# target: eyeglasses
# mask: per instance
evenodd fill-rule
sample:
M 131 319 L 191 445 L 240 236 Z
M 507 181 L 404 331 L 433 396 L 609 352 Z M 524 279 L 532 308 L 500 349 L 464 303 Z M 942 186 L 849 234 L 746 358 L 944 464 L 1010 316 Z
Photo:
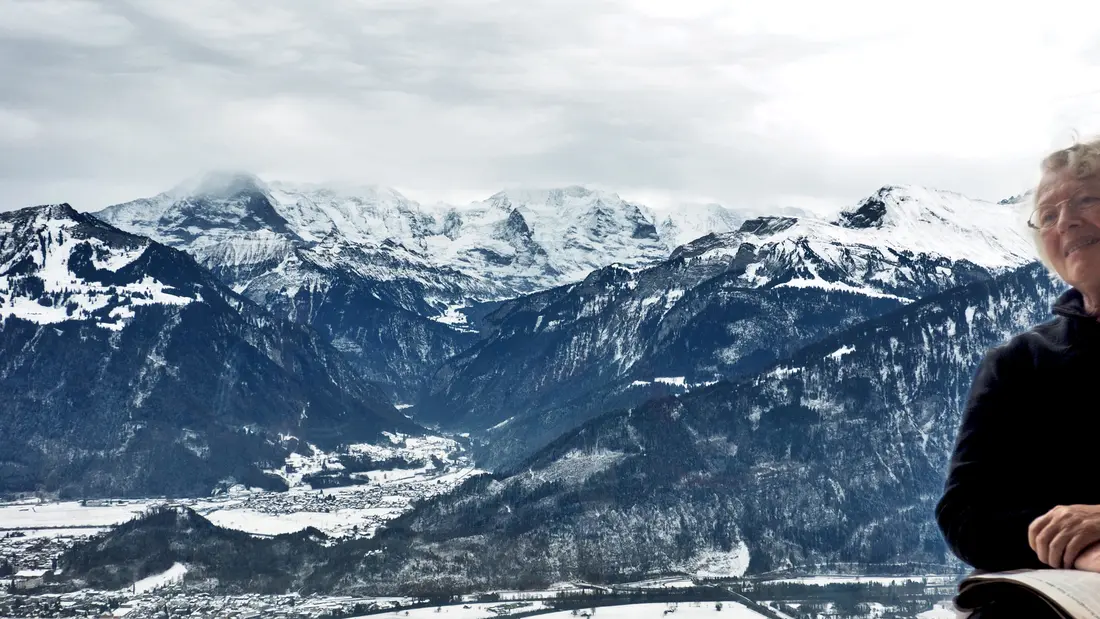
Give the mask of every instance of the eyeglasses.
M 1064 201 L 1056 204 L 1043 205 L 1033 210 L 1028 220 L 1028 226 L 1034 229 L 1043 230 L 1048 230 L 1054 227 L 1060 219 L 1063 208 L 1071 208 L 1078 214 L 1089 210 L 1100 204 L 1100 198 L 1090 196 L 1086 196 L 1077 199 Z

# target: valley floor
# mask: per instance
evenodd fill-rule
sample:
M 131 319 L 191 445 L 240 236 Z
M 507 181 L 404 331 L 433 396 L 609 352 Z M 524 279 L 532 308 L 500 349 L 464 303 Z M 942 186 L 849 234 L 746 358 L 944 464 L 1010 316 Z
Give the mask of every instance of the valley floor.
M 64 550 L 81 541 L 141 515 L 149 508 L 163 504 L 186 505 L 219 526 L 262 536 L 271 536 L 314 527 L 333 539 L 371 536 L 379 526 L 407 511 L 414 502 L 450 491 L 470 476 L 482 473 L 447 439 L 437 439 L 449 442 L 435 445 L 440 464 L 354 473 L 355 485 L 314 490 L 301 482 L 302 475 L 317 472 L 326 467 L 338 467 L 335 456 L 316 451 L 312 457 L 294 456 L 288 481 L 296 485 L 286 492 L 272 492 L 236 487 L 223 494 L 202 499 L 103 499 L 80 501 L 47 502 L 37 499 L 0 503 L 0 559 L 9 558 L 16 571 L 16 580 L 30 580 L 53 568 L 53 562 Z M 435 455 L 423 439 L 407 440 L 401 455 L 412 456 Z

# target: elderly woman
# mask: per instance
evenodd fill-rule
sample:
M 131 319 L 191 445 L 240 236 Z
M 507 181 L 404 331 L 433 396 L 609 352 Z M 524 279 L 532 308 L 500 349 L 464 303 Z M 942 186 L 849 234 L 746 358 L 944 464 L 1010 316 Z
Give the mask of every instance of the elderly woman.
M 936 507 L 936 518 L 948 544 L 960 559 L 980 570 L 997 571 L 1026 568 L 1060 568 L 1100 572 L 1100 391 L 1100 139 L 1055 152 L 1043 161 L 1041 178 L 1035 193 L 1035 207 L 1029 220 L 1041 259 L 1071 287 L 1053 305 L 1053 319 L 1016 336 L 988 352 L 974 380 L 962 420 L 943 496 Z M 1019 610 L 989 608 L 974 617 L 1020 616 Z

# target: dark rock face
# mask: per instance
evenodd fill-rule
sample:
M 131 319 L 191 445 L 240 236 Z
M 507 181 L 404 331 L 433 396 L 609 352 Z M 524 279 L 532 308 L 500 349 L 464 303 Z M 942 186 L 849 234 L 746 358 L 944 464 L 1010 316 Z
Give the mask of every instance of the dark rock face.
M 643 239 L 641 238 L 656 240 L 658 239 L 658 232 L 655 225 L 645 220 L 638 222 L 635 226 L 631 236 L 636 239 Z
M 785 217 L 758 217 L 744 222 L 738 232 L 757 234 L 766 234 L 779 232 L 788 229 L 797 222 L 797 218 Z
M 0 491 L 56 490 L 72 496 L 205 494 L 226 477 L 254 485 L 278 487 L 279 481 L 265 477 L 259 470 L 280 464 L 288 451 L 280 436 L 293 436 L 326 445 L 379 438 L 383 430 L 419 431 L 390 405 L 384 392 L 354 371 L 341 354 L 315 333 L 279 319 L 225 287 L 186 254 L 117 229 L 63 205 L 0 213 L 0 308 L 7 316 L 0 325 L 0 438 L 7 447 L 0 457 Z
M 281 234 L 292 235 L 285 219 L 276 212 L 264 194 L 254 187 L 242 188 L 227 198 L 238 203 L 243 211 L 234 223 L 239 229 L 251 232 L 268 229 Z M 190 232 L 194 228 L 204 231 L 222 227 L 227 222 L 220 216 L 218 200 L 207 197 L 198 197 L 178 203 L 178 208 L 169 216 L 162 217 L 162 223 L 171 225 L 179 229 L 182 235 L 190 235 L 191 241 L 203 232 Z
M 841 213 L 841 225 L 852 228 L 868 228 L 881 226 L 882 220 L 886 213 L 886 204 L 880 199 L 873 197 L 865 200 L 858 208 L 853 211 Z
M 518 210 L 513 209 L 506 220 L 503 227 L 503 231 L 508 234 L 514 236 L 523 237 L 529 240 L 531 236 L 531 231 L 524 218 Z

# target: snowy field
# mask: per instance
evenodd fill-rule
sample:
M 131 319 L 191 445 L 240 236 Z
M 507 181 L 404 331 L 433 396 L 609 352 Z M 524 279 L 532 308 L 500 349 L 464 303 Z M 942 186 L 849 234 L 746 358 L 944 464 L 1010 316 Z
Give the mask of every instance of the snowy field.
M 427 470 L 397 470 L 376 474 L 377 481 L 320 491 L 299 487 L 283 493 L 256 491 L 239 491 L 219 498 L 178 500 L 171 503 L 188 506 L 220 526 L 260 535 L 274 535 L 293 532 L 312 526 L 335 538 L 354 534 L 371 535 L 378 526 L 408 510 L 412 502 L 450 490 L 469 476 L 481 472 L 467 467 L 443 471 Z M 109 503 L 89 502 L 84 505 L 77 501 L 34 504 L 0 504 L 0 530 L 20 531 L 30 536 L 73 537 L 90 536 L 139 516 L 151 507 L 169 502 L 162 499 L 143 499 Z
M 379 524 L 400 515 L 404 510 L 400 508 L 367 507 L 359 508 L 335 509 L 329 512 L 316 512 L 306 511 L 277 514 L 266 513 L 250 509 L 220 509 L 206 514 L 207 518 L 216 525 L 230 529 L 238 530 L 258 535 L 276 535 L 296 532 L 308 527 L 315 527 L 330 536 L 341 537 L 350 534 L 354 529 L 368 536 L 372 534 Z
M 110 505 L 91 504 L 83 506 L 77 501 L 40 504 L 29 504 L 25 502 L 10 504 L 0 504 L 0 529 L 39 529 L 46 535 L 49 528 L 69 527 L 71 533 L 73 527 L 108 527 L 125 522 L 144 512 L 154 501 L 137 501 L 115 502 Z
M 656 603 L 597 607 L 593 617 L 613 619 L 637 619 L 674 617 L 690 619 L 700 617 L 711 619 L 767 619 L 763 616 L 737 603 L 724 601 L 719 615 L 714 602 L 696 602 L 672 604 Z M 398 611 L 390 613 L 368 615 L 371 617 L 387 618 L 406 617 L 410 619 L 427 619 L 437 617 L 445 617 L 449 619 L 485 619 L 548 608 L 538 602 L 514 603 L 487 603 L 456 605 Z M 571 611 L 554 612 L 537 616 L 546 619 L 562 619 L 590 615 L 593 609 L 582 609 L 575 614 Z
M 110 527 L 81 527 L 79 528 L 61 528 L 35 529 L 18 529 L 23 535 L 23 539 L 46 538 L 66 538 L 87 537 L 110 530 Z
M 597 607 L 591 616 L 600 619 L 643 619 L 672 617 L 676 619 L 693 619 L 705 617 L 709 619 L 769 619 L 765 616 L 735 602 L 723 601 L 721 611 L 717 611 L 715 602 L 690 602 L 674 604 L 666 603 L 652 603 Z M 561 619 L 576 617 L 592 611 L 586 608 L 575 615 L 570 610 L 540 615 L 540 619 Z
M 678 588 L 688 588 L 698 586 L 691 579 L 674 577 L 668 578 L 654 579 L 643 581 L 619 584 L 615 587 L 619 588 L 660 589 L 667 588 L 671 589 Z
M 941 604 L 936 604 L 932 610 L 926 611 L 918 614 L 916 619 L 957 619 L 958 615 L 949 602 L 946 602 Z
M 843 575 L 820 575 L 813 576 L 763 580 L 758 581 L 762 584 L 772 584 L 785 583 L 822 586 L 836 584 L 866 584 L 875 583 L 885 585 L 899 585 L 911 582 L 922 582 L 926 580 L 930 584 L 954 584 L 959 578 L 952 576 L 936 575 L 914 576 L 865 576 Z
M 367 617 L 392 619 L 397 617 L 413 619 L 424 619 L 442 617 L 449 619 L 480 619 L 500 617 L 540 610 L 544 610 L 548 608 L 543 602 L 499 602 L 497 603 L 474 603 L 415 609 L 368 615 Z M 556 616 L 557 612 L 550 615 L 539 616 Z

